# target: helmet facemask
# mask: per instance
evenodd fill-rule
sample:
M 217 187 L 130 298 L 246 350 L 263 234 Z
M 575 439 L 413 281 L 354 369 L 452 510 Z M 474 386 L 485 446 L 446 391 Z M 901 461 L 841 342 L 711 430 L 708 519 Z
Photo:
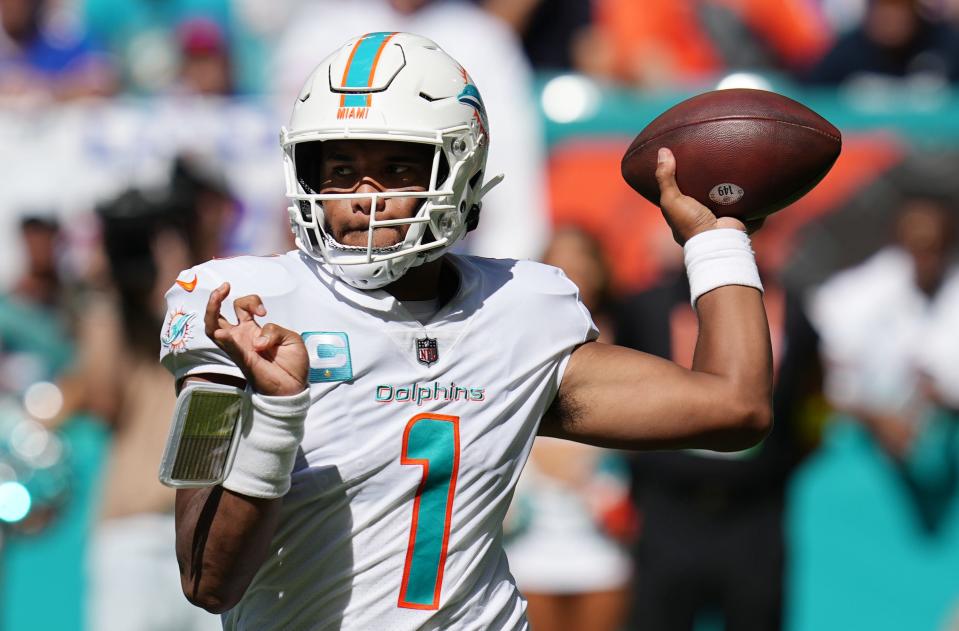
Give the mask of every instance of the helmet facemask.
M 395 281 L 411 268 L 437 258 L 466 233 L 468 213 L 479 196 L 473 187 L 482 184 L 482 172 L 467 173 L 475 148 L 470 146 L 470 134 L 438 134 L 438 141 L 417 141 L 433 148 L 428 186 L 423 190 L 378 190 L 374 192 L 347 192 L 321 193 L 314 191 L 320 186 L 307 174 L 320 166 L 316 161 L 322 161 L 324 145 L 329 140 L 343 140 L 342 135 L 336 138 L 285 143 L 287 172 L 295 178 L 295 193 L 288 196 L 295 202 L 289 208 L 291 225 L 300 249 L 330 265 L 334 274 L 351 285 L 363 289 L 376 289 Z M 363 246 L 342 244 L 336 241 L 331 232 L 324 204 L 334 200 L 351 200 L 368 199 L 370 203 L 369 225 L 366 230 L 366 242 Z M 382 219 L 377 208 L 378 202 L 396 198 L 416 198 L 422 201 L 409 218 Z M 408 226 L 405 236 L 400 242 L 386 247 L 375 247 L 375 230 L 389 226 Z M 379 135 L 359 140 L 396 140 Z M 360 173 L 354 189 L 365 179 Z

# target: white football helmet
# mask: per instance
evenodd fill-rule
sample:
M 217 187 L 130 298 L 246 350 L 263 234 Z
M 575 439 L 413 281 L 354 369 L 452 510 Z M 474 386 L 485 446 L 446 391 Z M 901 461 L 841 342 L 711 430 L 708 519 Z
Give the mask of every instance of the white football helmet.
M 465 70 L 431 40 L 413 34 L 380 32 L 353 38 L 324 60 L 310 75 L 295 104 L 288 128 L 281 129 L 287 197 L 293 201 L 288 211 L 297 246 L 311 256 L 327 263 L 335 275 L 356 288 L 373 289 L 392 283 L 412 267 L 436 259 L 477 224 L 482 197 L 503 178 L 499 175 L 483 186 L 489 139 L 486 114 L 480 94 Z M 310 189 L 301 173 L 306 168 L 297 162 L 297 147 L 303 143 L 357 139 L 420 143 L 435 146 L 429 188 L 422 192 L 396 191 L 324 194 Z M 324 200 L 370 198 L 373 210 L 380 198 L 415 197 L 424 199 L 413 218 L 377 221 L 376 212 L 371 213 L 366 248 L 337 243 L 328 232 L 323 209 Z M 404 242 L 387 248 L 373 248 L 373 232 L 379 226 L 409 225 Z

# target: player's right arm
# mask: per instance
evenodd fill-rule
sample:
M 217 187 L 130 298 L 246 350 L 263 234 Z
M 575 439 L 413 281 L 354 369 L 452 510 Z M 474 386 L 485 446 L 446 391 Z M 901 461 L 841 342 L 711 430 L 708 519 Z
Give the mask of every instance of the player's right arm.
M 698 448 L 726 451 L 742 450 L 758 443 L 771 428 L 771 357 L 768 331 L 760 293 L 751 287 L 725 286 L 705 294 L 696 305 L 701 325 L 692 370 L 658 357 L 623 347 L 595 342 L 584 343 L 572 353 L 557 395 L 540 428 L 540 434 L 612 448 L 636 450 Z
M 176 500 L 176 550 L 183 591 L 192 603 L 213 613 L 222 613 L 237 604 L 265 559 L 278 522 L 282 498 L 257 498 L 217 486 L 198 489 L 178 489 Z M 204 319 L 206 334 L 243 372 L 245 379 L 219 374 L 191 375 L 186 381 L 208 381 L 243 387 L 248 381 L 256 393 L 269 396 L 282 396 L 300 393 L 306 388 L 308 363 L 306 351 L 299 334 L 274 324 L 259 325 L 254 318 L 265 316 L 266 310 L 258 295 L 248 295 L 233 301 L 237 324 L 231 324 L 221 313 L 221 305 L 231 289 L 225 283 L 210 293 Z
M 178 489 L 176 495 L 176 553 L 180 571 L 181 587 L 190 602 L 212 613 L 223 613 L 237 604 L 265 559 L 278 521 L 281 499 L 254 498 L 216 486 L 197 489 Z
M 572 352 L 555 399 L 540 428 L 541 434 L 610 447 L 627 449 L 704 448 L 725 451 L 742 450 L 759 442 L 771 428 L 772 359 L 769 332 L 761 293 L 755 287 L 731 284 L 704 293 L 695 303 L 700 327 L 691 371 L 672 362 L 634 350 L 593 341 L 582 344 Z M 747 227 L 734 218 L 716 218 L 706 207 L 680 192 L 675 179 L 676 162 L 670 151 L 662 150 L 657 170 L 663 213 L 680 245 L 704 232 L 727 227 L 745 231 Z

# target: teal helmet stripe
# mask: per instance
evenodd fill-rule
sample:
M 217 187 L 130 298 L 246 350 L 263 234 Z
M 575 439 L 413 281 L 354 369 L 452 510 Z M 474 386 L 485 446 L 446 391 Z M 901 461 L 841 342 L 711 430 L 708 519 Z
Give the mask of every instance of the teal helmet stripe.
M 377 32 L 364 35 L 355 45 L 346 69 L 344 75 L 343 87 L 356 89 L 369 88 L 373 78 L 379 56 L 387 41 L 394 33 L 390 32 Z M 342 103 L 343 107 L 368 107 L 370 103 L 369 94 L 345 94 Z

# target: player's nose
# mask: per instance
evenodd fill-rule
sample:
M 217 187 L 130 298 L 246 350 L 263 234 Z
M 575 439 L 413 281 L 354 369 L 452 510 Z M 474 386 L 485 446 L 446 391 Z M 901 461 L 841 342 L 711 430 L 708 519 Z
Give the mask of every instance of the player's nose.
M 353 211 L 369 215 L 373 206 L 374 195 L 381 193 L 385 190 L 375 182 L 368 179 L 363 179 L 360 183 L 355 192 L 365 194 L 366 196 L 353 200 Z M 376 204 L 375 209 L 377 213 L 384 212 L 386 203 L 385 199 L 379 196 L 375 196 Z

